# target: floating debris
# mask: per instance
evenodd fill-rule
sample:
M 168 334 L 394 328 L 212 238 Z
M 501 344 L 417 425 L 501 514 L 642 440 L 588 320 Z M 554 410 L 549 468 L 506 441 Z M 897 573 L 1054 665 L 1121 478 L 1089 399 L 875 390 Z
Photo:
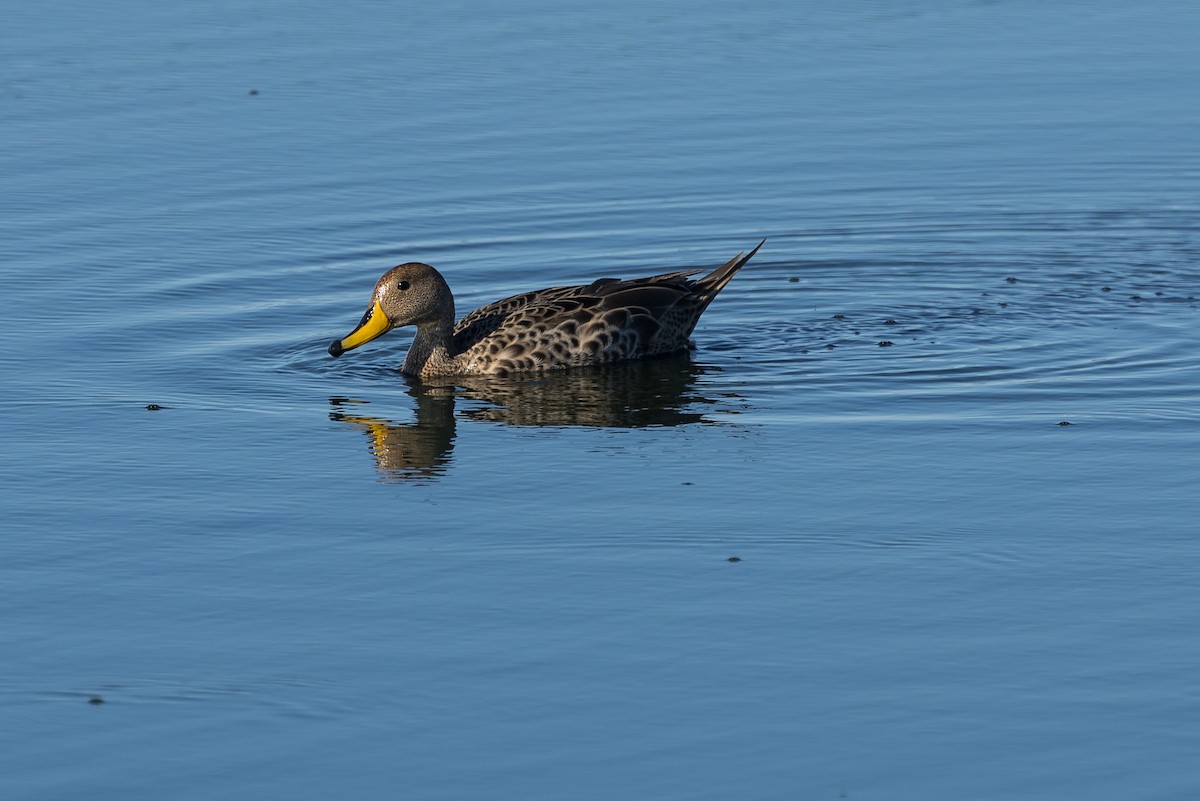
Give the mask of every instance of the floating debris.
M 165 408 L 158 404 L 152 403 L 147 405 L 146 405 L 145 409 L 149 411 L 158 411 Z
M 742 561 L 741 557 L 736 556 L 732 556 L 727 558 L 727 562 L 734 563 Z
M 892 341 L 884 340 L 878 343 L 878 347 L 888 347 L 893 346 L 894 343 Z

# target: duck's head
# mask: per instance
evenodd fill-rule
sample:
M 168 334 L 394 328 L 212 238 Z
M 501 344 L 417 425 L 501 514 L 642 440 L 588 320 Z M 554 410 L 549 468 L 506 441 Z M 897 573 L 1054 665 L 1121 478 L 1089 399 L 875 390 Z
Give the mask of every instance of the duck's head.
M 451 292 L 443 277 L 432 267 L 426 264 L 413 262 L 396 266 L 383 275 L 375 286 L 367 310 L 359 324 L 349 335 L 330 344 L 329 353 L 335 357 L 370 341 L 399 326 L 453 326 L 454 304 Z

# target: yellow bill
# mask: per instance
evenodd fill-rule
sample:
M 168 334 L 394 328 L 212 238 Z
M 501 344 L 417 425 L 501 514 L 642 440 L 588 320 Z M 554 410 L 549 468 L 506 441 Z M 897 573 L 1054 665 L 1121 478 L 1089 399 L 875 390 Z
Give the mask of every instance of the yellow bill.
M 391 330 L 394 326 L 382 309 L 378 301 L 374 301 L 363 317 L 358 326 L 348 335 L 342 339 L 333 341 L 330 345 L 328 351 L 334 357 L 340 356 L 343 352 L 353 349 L 374 339 Z

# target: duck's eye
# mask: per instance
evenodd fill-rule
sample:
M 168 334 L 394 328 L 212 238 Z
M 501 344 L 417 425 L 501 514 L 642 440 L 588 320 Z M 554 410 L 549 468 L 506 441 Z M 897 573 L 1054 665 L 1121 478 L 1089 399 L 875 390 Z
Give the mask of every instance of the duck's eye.
M 408 290 L 410 287 L 410 282 L 402 280 L 398 282 L 397 287 L 399 290 L 404 291 Z

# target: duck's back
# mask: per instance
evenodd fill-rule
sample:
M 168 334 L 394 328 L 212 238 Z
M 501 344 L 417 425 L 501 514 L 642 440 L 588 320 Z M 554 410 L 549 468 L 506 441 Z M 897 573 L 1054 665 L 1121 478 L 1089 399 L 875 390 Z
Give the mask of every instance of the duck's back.
M 453 346 L 463 372 L 505 375 L 515 372 L 543 370 L 612 362 L 674 352 L 688 348 L 690 336 L 704 309 L 758 248 L 744 256 L 740 255 L 702 279 L 690 280 L 700 270 L 688 270 L 629 280 L 607 278 L 585 285 L 551 288 L 514 296 L 480 308 L 465 316 L 455 327 Z

